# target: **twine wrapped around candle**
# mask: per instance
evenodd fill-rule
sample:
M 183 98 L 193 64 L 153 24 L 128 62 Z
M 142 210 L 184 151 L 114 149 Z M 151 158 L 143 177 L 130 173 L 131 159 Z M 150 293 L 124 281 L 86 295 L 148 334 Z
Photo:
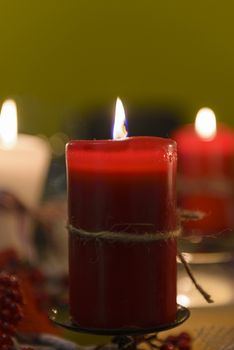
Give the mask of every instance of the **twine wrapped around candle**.
M 166 231 L 151 233 L 137 234 L 125 232 L 102 231 L 96 232 L 91 232 L 84 230 L 80 228 L 77 228 L 71 225 L 68 225 L 68 229 L 70 233 L 79 235 L 80 238 L 85 239 L 108 240 L 114 242 L 138 243 L 139 242 L 151 242 L 161 240 L 165 240 L 179 237 L 181 233 L 181 228 L 179 227 L 175 230 Z
M 167 240 L 173 238 L 177 238 L 181 236 L 182 232 L 181 224 L 180 226 L 179 224 L 175 230 L 168 230 L 152 232 L 145 232 L 144 234 L 140 234 L 130 233 L 126 231 L 109 231 L 105 230 L 96 232 L 90 232 L 85 230 L 81 228 L 77 228 L 70 224 L 68 224 L 67 228 L 70 233 L 79 235 L 80 238 L 85 239 L 94 239 L 98 240 L 99 239 L 108 240 L 116 242 L 130 242 L 134 243 L 141 242 L 151 242 L 161 240 Z M 199 211 L 193 211 L 178 209 L 178 222 L 194 220 L 199 220 L 203 218 L 205 214 Z M 144 224 L 137 224 L 133 226 L 140 226 Z M 131 223 L 127 226 L 131 227 Z

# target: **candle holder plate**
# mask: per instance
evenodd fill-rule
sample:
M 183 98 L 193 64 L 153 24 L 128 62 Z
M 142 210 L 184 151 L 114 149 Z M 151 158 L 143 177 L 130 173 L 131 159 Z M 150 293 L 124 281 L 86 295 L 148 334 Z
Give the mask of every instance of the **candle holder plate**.
M 147 328 L 128 328 L 110 329 L 88 328 L 84 328 L 77 325 L 72 322 L 69 312 L 69 308 L 67 304 L 63 306 L 54 307 L 50 309 L 49 314 L 49 319 L 59 326 L 70 330 L 79 333 L 87 333 L 95 335 L 105 335 L 109 336 L 126 335 L 140 335 L 168 330 L 178 326 L 184 322 L 188 319 L 190 315 L 190 311 L 185 307 L 177 304 L 177 310 L 176 317 L 175 321 L 170 323 L 159 325 L 154 326 Z

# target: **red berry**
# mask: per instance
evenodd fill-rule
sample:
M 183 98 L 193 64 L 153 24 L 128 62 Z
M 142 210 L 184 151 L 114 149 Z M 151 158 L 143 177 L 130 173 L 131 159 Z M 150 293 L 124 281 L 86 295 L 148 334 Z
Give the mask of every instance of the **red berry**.
M 19 307 L 15 302 L 11 302 L 9 305 L 9 310 L 13 313 L 17 313 L 19 311 Z
M 12 300 L 13 300 L 18 303 L 22 303 L 23 299 L 22 301 L 22 295 L 19 290 L 15 289 L 17 290 L 13 289 L 9 289 L 6 293 L 8 297 Z
M 9 345 L 11 345 L 12 347 L 13 343 L 13 342 L 10 336 L 4 333 L 0 335 L 0 344 Z
M 10 278 L 10 284 L 12 288 L 14 288 L 18 289 L 19 287 L 19 281 L 18 280 L 15 276 L 11 275 Z
M 192 340 L 192 339 L 191 335 L 187 332 L 181 332 L 178 337 L 178 339 L 184 339 L 189 341 L 190 343 Z
M 177 345 L 180 350 L 189 350 L 191 349 L 191 345 L 190 340 L 184 339 L 179 339 Z
M 164 344 L 160 347 L 160 350 L 175 350 L 175 348 L 173 344 L 168 342 Z
M 13 315 L 12 314 L 11 322 L 13 325 L 17 325 L 21 320 L 23 318 L 23 314 L 21 310 L 19 310 L 19 312 Z
M 166 339 L 165 342 L 168 343 L 172 343 L 173 345 L 177 345 L 178 337 L 173 335 L 169 335 Z
M 14 327 L 14 326 L 7 322 L 1 321 L 0 319 L 0 330 L 2 330 L 2 332 L 10 335 L 14 335 L 16 331 Z
M 9 307 L 12 302 L 12 301 L 9 297 L 3 296 L 0 298 L 0 304 L 2 308 L 4 307 L 8 308 L 6 307 Z
M 5 321 L 10 321 L 12 316 L 9 310 L 10 309 L 3 309 L 1 312 L 1 318 Z
M 4 273 L 3 272 L 0 276 L 0 281 L 1 285 L 7 287 L 8 285 L 9 287 L 11 283 L 10 280 L 10 276 Z

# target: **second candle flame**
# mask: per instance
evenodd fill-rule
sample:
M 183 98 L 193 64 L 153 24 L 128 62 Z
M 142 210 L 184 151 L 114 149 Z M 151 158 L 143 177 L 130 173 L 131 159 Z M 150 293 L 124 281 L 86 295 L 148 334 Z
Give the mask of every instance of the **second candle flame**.
M 216 118 L 214 112 L 209 108 L 203 108 L 198 111 L 195 122 L 195 128 L 196 132 L 200 138 L 201 137 L 204 140 L 209 141 L 213 139 L 216 135 Z
M 119 97 L 118 97 L 116 101 L 115 116 L 114 126 L 113 131 L 113 139 L 123 139 L 127 137 L 127 131 L 125 126 L 126 120 L 124 108 L 122 102 Z

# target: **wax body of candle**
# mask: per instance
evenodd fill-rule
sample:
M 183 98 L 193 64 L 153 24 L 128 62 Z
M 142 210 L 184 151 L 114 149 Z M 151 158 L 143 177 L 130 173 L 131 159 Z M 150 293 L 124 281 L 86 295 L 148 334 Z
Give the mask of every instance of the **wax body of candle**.
M 0 162 L 1 166 L 0 181 L 0 189 L 6 191 L 7 191 L 15 196 L 27 207 L 31 209 L 37 207 L 38 204 L 41 197 L 43 187 L 48 170 L 51 154 L 48 144 L 42 139 L 36 136 L 19 134 L 16 144 L 11 149 L 6 149 L 0 146 Z
M 197 234 L 202 235 L 220 233 L 227 234 L 234 228 L 234 219 L 233 215 L 234 205 L 234 189 L 233 185 L 234 173 L 234 132 L 222 125 L 218 125 L 216 136 L 210 140 L 205 140 L 196 134 L 193 125 L 187 125 L 174 133 L 173 138 L 177 141 L 178 147 L 179 192 L 179 206 L 185 209 L 194 210 L 199 210 L 206 215 L 199 221 L 184 222 L 185 231 L 189 234 Z
M 175 143 L 171 140 L 149 137 L 138 137 L 115 141 L 71 141 L 67 146 L 68 201 L 69 211 L 69 223 L 74 227 L 93 232 L 106 230 L 114 232 L 125 232 L 142 235 L 146 232 L 165 232 L 177 230 L 175 187 L 176 157 Z M 176 313 L 176 242 L 174 238 L 149 242 L 122 242 L 94 239 L 84 240 L 74 232 L 69 234 L 70 304 L 70 313 L 74 321 L 83 327 L 101 328 L 148 327 L 174 321 Z
M 4 146 L 0 146 L 0 164 L 1 168 L 0 177 L 0 191 L 7 192 L 21 202 L 28 209 L 33 210 L 38 206 L 48 170 L 50 158 L 50 150 L 47 143 L 42 139 L 35 136 L 20 134 L 15 145 L 9 149 L 4 148 Z M 15 211 L 0 210 L 0 222 L 1 226 L 0 233 L 4 238 L 0 244 L 0 250 L 7 248 L 14 249 L 22 258 L 33 258 L 32 229 L 32 221 L 27 214 L 23 213 L 15 215 Z

